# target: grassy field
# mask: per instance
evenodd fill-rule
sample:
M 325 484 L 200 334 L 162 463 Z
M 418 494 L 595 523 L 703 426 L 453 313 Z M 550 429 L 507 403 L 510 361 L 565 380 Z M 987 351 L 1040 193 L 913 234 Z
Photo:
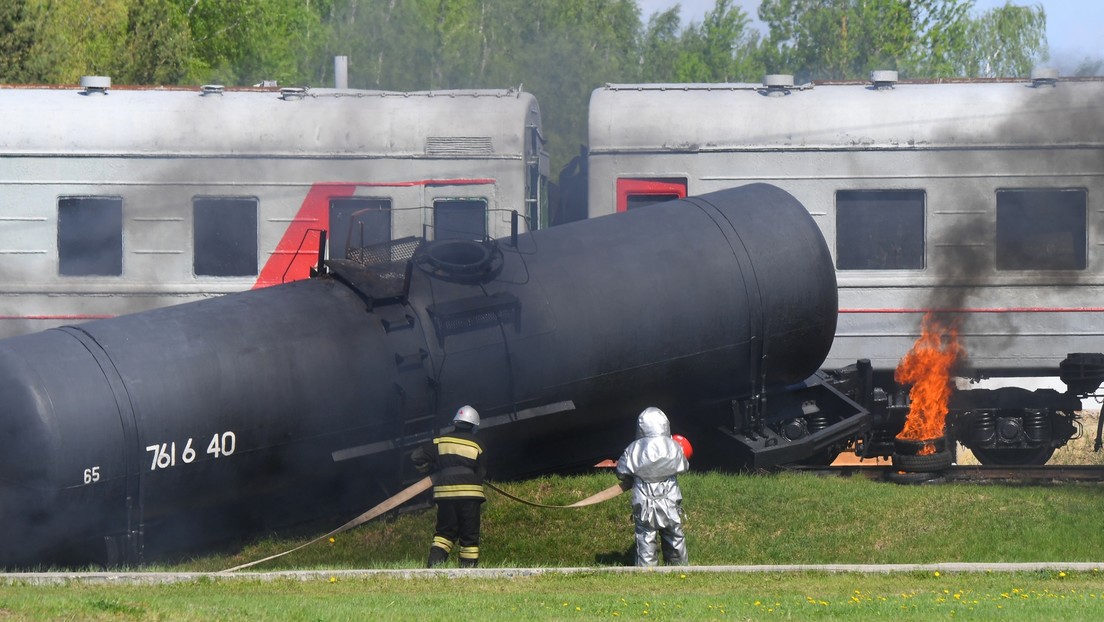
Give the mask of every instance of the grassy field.
M 1104 508 L 1104 492 L 1099 485 L 1021 486 L 950 484 L 935 486 L 903 486 L 857 478 L 825 478 L 798 474 L 734 475 L 690 473 L 682 478 L 687 513 L 686 530 L 691 562 L 698 565 L 765 564 L 1069 561 L 1089 562 L 1104 559 L 1104 533 L 1097 520 Z M 492 492 L 484 509 L 483 564 L 492 567 L 569 567 L 631 564 L 633 528 L 626 495 L 604 504 L 581 509 L 550 510 L 521 505 Z M 254 570 L 314 568 L 418 568 L 424 563 L 433 528 L 433 511 L 413 511 L 375 522 L 258 566 Z M 502 485 L 518 496 L 550 504 L 570 503 L 606 487 L 615 481 L 608 472 L 583 476 L 546 478 Z M 218 571 L 286 550 L 299 542 L 278 539 L 256 542 L 234 555 L 197 558 L 174 566 L 174 570 Z
M 284 620 L 288 621 L 341 620 L 584 620 L 605 619 L 664 620 L 858 620 L 891 619 L 896 621 L 963 620 L 1095 620 L 1104 615 L 1104 585 L 1099 573 L 1084 573 L 946 574 L 932 572 L 883 575 L 806 573 L 734 574 L 695 573 L 691 568 L 684 573 L 551 575 L 505 579 L 438 578 L 426 579 L 371 578 L 306 581 L 231 581 L 211 580 L 159 586 L 40 586 L 18 585 L 0 586 L 0 620 Z
M 373 619 L 456 620 L 457 616 L 482 620 L 619 618 L 689 620 L 864 620 L 887 615 L 902 620 L 1104 619 L 1104 532 L 1098 523 L 1104 508 L 1104 488 L 1101 484 L 1015 485 L 956 484 L 908 486 L 855 478 L 827 478 L 803 474 L 737 475 L 692 472 L 681 478 L 687 513 L 686 529 L 691 563 L 696 566 L 836 563 L 1041 562 L 1101 562 L 1101 568 L 1088 571 L 946 573 L 916 572 L 882 575 L 814 573 L 697 573 L 692 566 L 675 573 L 589 573 L 496 579 L 465 577 L 400 578 L 395 576 L 347 577 L 340 569 L 409 569 L 422 567 L 433 530 L 433 511 L 425 507 L 401 512 L 249 569 L 259 571 L 322 569 L 321 579 L 308 581 L 213 578 L 173 585 L 30 585 L 18 581 L 0 587 L 0 620 L 43 619 L 116 620 L 352 620 Z M 627 495 L 593 507 L 555 510 L 529 507 L 492 492 L 484 508 L 483 566 L 500 568 L 620 566 L 632 564 L 632 526 Z M 546 504 L 567 504 L 605 488 L 616 481 L 607 469 L 588 474 L 499 484 L 514 494 Z M 217 571 L 291 548 L 307 540 L 265 539 L 228 555 L 206 556 L 142 570 Z M 1089 438 L 1062 451 L 1094 461 Z

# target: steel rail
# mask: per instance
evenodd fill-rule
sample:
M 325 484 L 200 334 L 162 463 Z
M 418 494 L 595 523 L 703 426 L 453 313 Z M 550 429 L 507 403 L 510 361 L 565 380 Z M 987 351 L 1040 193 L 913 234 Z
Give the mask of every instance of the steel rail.
M 894 481 L 901 483 L 1011 483 L 1054 484 L 1074 482 L 1104 482 L 1104 465 L 1058 465 L 1024 466 L 954 465 L 945 470 L 926 474 L 903 471 L 891 465 L 882 464 L 870 466 L 853 465 L 820 467 L 804 466 L 788 466 L 777 471 L 804 473 L 827 476 L 852 477 L 864 477 L 868 479 Z

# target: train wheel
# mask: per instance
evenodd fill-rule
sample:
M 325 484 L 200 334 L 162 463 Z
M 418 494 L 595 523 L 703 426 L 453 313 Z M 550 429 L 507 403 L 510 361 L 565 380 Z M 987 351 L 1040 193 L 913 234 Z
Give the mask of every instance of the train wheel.
M 972 453 L 982 465 L 1001 466 L 1012 466 L 1043 465 L 1049 460 L 1055 451 L 1054 447 L 1040 447 L 1036 448 L 1015 448 L 1001 449 L 971 448 Z

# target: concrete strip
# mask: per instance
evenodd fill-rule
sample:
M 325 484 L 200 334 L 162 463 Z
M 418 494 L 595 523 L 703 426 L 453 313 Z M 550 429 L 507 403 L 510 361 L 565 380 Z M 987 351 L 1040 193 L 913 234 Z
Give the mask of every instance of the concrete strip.
M 785 565 L 666 566 L 647 568 L 620 566 L 544 568 L 409 569 L 315 570 L 262 572 L 53 572 L 0 573 L 0 584 L 62 585 L 71 583 L 128 585 L 167 584 L 200 580 L 225 581 L 269 581 L 282 580 L 305 581 L 327 581 L 331 579 L 357 579 L 373 577 L 408 579 L 449 578 L 498 579 L 547 575 L 669 573 L 797 573 L 804 572 L 882 574 L 910 572 L 970 573 L 989 572 L 1002 573 L 1052 571 L 1097 572 L 1104 570 L 1104 562 L 1091 562 L 964 563 L 954 562 L 919 564 L 809 564 Z

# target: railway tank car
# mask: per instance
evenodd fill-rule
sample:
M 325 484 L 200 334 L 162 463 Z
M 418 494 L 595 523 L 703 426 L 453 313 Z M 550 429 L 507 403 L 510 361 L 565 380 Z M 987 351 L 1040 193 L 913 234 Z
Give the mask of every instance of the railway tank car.
M 947 431 L 987 464 L 1040 464 L 1077 432 L 1081 398 L 1095 393 L 1104 373 L 1104 210 L 1099 202 L 1104 193 L 1104 80 L 1059 78 L 1055 72 L 1040 69 L 1031 79 L 899 81 L 895 71 L 873 71 L 870 82 L 794 84 L 791 76 L 768 76 L 762 84 L 612 84 L 595 90 L 590 101 L 589 148 L 585 160 L 588 214 L 594 216 L 743 183 L 767 182 L 789 191 L 808 209 L 828 241 L 835 264 L 840 303 L 838 332 L 825 366 L 856 387 L 853 397 L 875 409 L 882 421 L 869 434 L 850 441 L 864 457 L 888 456 L 909 400 L 893 377 L 894 369 L 917 339 L 923 315 L 932 310 L 954 317 L 967 358 L 959 372 L 964 380 L 997 379 L 1008 387 L 981 390 L 964 383 L 952 398 Z M 1054 380 L 1059 389 L 1030 390 L 1041 378 Z
M 406 237 L 502 237 L 510 232 L 510 212 L 521 211 L 523 232 L 546 221 L 548 157 L 544 150 L 539 106 L 533 95 L 517 89 L 455 90 L 397 92 L 334 88 L 221 87 L 115 87 L 105 76 L 89 76 L 77 87 L 0 86 L 0 321 L 0 338 L 80 321 L 103 318 L 306 278 L 321 229 L 329 231 L 330 256 L 343 257 L 344 248 Z
M 0 563 L 7 567 L 50 564 L 140 563 L 315 520 L 347 518 L 415 480 L 408 453 L 446 425 L 458 403 L 471 403 L 481 411 L 492 477 L 518 476 L 588 465 L 617 453 L 631 436 L 636 413 L 647 404 L 665 408 L 676 431 L 702 430 L 695 458 L 723 437 L 713 459 L 730 460 L 733 447 L 783 457 L 790 448 L 804 455 L 814 436 L 791 443 L 765 425 L 753 442 L 717 432 L 737 401 L 772 405 L 758 411 L 765 419 L 818 409 L 836 419 L 835 436 L 864 428 L 867 413 L 813 376 L 829 352 L 836 326 L 836 287 L 829 251 L 811 216 L 792 196 L 770 185 L 756 184 L 498 240 L 408 239 L 350 250 L 348 258 L 320 261 L 316 278 L 0 340 L 0 517 Z

